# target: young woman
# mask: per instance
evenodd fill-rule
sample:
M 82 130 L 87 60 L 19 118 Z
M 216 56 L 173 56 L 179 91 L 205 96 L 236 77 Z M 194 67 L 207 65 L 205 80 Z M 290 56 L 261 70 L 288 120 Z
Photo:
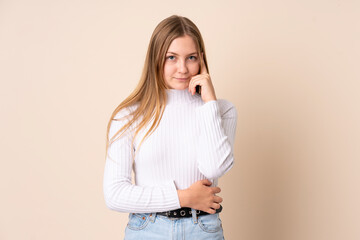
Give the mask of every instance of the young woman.
M 115 110 L 110 119 L 107 130 L 106 159 L 103 184 L 105 201 L 108 208 L 116 211 L 129 213 L 129 219 L 125 232 L 125 239 L 197 239 L 224 239 L 220 216 L 222 198 L 216 195 L 221 190 L 217 185 L 217 180 L 233 167 L 233 148 L 237 118 L 235 106 L 228 101 L 216 98 L 215 91 L 209 74 L 204 44 L 200 32 L 194 23 L 187 18 L 174 15 L 162 20 L 155 29 L 151 37 L 141 78 L 137 87 Z M 135 176 L 135 185 L 131 183 L 133 169 Z

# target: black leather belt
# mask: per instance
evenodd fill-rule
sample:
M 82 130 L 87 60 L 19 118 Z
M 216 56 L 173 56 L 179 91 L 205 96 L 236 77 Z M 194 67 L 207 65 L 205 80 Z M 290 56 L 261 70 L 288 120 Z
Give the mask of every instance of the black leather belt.
M 187 207 L 182 207 L 182 208 L 170 211 L 162 212 L 157 212 L 156 214 L 165 216 L 169 217 L 178 218 L 188 217 L 192 217 L 192 209 Z M 196 214 L 197 216 L 206 215 L 210 213 L 199 210 L 196 210 Z M 216 213 L 218 213 L 222 211 L 222 207 L 221 204 L 219 209 L 216 209 Z

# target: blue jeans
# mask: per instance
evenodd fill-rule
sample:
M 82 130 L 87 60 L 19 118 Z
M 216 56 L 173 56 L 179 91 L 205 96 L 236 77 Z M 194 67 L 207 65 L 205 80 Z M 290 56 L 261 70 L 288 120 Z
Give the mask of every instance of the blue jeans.
M 199 216 L 196 216 L 196 210 L 192 209 L 193 217 L 181 218 L 171 218 L 153 213 L 129 213 L 129 220 L 125 230 L 125 240 L 140 240 L 144 239 L 165 240 L 214 240 L 224 240 L 222 223 L 218 213 Z

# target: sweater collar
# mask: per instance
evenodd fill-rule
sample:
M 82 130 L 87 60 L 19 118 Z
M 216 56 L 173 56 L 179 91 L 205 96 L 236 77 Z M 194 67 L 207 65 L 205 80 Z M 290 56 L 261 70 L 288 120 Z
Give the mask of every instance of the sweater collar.
M 196 92 L 193 96 L 188 90 L 188 88 L 187 88 L 182 90 L 176 89 L 165 89 L 165 90 L 167 94 L 167 104 L 183 104 L 190 103 L 194 101 L 198 98 L 200 97 Z

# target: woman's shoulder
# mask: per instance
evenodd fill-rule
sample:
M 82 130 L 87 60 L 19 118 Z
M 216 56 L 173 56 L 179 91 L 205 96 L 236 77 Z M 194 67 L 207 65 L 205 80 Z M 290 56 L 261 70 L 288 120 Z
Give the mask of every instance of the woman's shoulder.
M 119 110 L 112 119 L 111 124 L 110 131 L 110 135 L 115 133 L 124 126 L 128 124 L 132 119 L 132 113 L 136 110 L 137 106 L 136 105 L 132 105 L 132 106 L 125 107 Z M 132 123 L 127 130 L 128 133 L 134 130 L 135 124 L 136 121 Z
M 137 109 L 138 105 L 139 104 L 135 104 L 127 107 L 125 107 L 119 110 L 114 117 L 114 120 L 119 120 L 125 118 L 130 117 L 133 112 Z

